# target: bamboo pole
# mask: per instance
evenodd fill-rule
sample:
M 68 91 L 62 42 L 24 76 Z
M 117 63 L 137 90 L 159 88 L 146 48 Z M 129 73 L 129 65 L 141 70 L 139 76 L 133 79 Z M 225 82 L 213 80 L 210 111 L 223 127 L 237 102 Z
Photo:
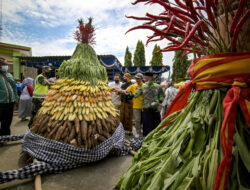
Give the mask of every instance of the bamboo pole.
M 34 184 L 35 190 L 42 190 L 41 179 L 41 175 L 36 175 L 34 180 Z M 33 159 L 33 162 L 37 162 L 37 159 Z
M 131 150 L 130 153 L 130 154 L 134 156 L 138 153 L 135 151 Z
M 129 147 L 131 144 L 131 142 L 127 140 L 125 140 L 125 146 Z M 137 152 L 133 150 L 132 149 L 129 153 L 133 156 L 135 156 Z

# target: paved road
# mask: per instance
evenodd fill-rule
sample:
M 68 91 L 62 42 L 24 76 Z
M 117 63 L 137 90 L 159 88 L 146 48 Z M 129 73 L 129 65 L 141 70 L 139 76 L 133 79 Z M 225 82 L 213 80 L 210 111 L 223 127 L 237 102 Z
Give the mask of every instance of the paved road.
M 130 165 L 132 160 L 132 156 L 128 155 L 123 157 L 108 157 L 102 161 L 68 171 L 58 174 L 42 175 L 42 190 L 77 190 L 79 189 L 84 190 L 112 190 L 114 186 L 120 178 L 126 171 Z M 5 171 L 13 169 L 17 169 L 25 165 L 24 160 L 20 155 L 21 151 L 21 141 L 14 142 L 10 142 L 0 147 L 0 171 Z M 0 184 L 0 190 L 4 189 L 9 190 L 30 190 L 34 189 L 33 182 L 34 178 L 30 179 L 20 180 L 16 180 L 4 184 Z M 15 115 L 11 127 L 11 134 L 24 134 L 27 128 L 28 121 L 20 121 Z

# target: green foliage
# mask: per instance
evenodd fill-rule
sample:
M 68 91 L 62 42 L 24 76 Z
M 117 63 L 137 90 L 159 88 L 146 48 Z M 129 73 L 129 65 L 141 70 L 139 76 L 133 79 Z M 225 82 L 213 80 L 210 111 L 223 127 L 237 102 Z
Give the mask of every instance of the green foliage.
M 186 55 L 183 57 L 182 58 L 183 50 L 178 50 L 180 51 L 175 51 L 175 55 L 173 61 L 173 68 L 172 72 L 173 72 L 171 77 L 173 81 L 175 81 L 180 78 L 185 78 L 187 75 L 187 71 L 191 63 L 190 59 L 189 61 L 187 55 Z
M 96 85 L 98 80 L 99 81 L 106 81 L 107 79 L 107 74 L 106 69 L 105 67 L 101 65 L 93 48 L 89 45 L 85 43 L 80 43 L 82 44 L 78 44 L 72 56 L 69 60 L 65 61 L 60 65 L 59 70 L 59 74 L 60 78 L 73 78 L 76 80 L 89 81 L 92 85 Z
M 145 56 L 145 51 L 143 42 L 139 40 L 137 43 L 136 49 L 134 53 L 134 58 L 133 60 L 134 66 L 145 66 L 145 61 L 146 63 Z
M 132 53 L 130 52 L 128 46 L 126 49 L 124 61 L 124 66 L 127 67 L 131 67 L 132 65 Z
M 163 56 L 162 53 L 154 53 L 160 50 L 161 49 L 159 45 L 158 47 L 157 43 L 154 47 L 152 54 L 153 56 L 152 55 L 152 60 L 150 62 L 151 66 L 160 66 L 164 65 L 162 64 L 163 60 Z
M 222 102 L 226 92 L 220 89 L 197 91 L 190 96 L 188 105 L 183 109 L 181 113 L 175 112 L 163 119 L 156 129 L 147 135 L 141 147 L 134 158 L 130 167 L 115 187 L 120 190 L 163 190 L 172 190 L 197 189 L 208 190 L 213 189 L 217 174 L 218 164 L 221 161 L 220 154 L 223 158 L 223 151 L 220 147 L 220 131 L 223 120 L 223 109 Z M 235 175 L 232 181 L 237 184 L 237 171 L 235 171 Z M 168 124 L 166 127 L 162 128 L 167 122 Z M 235 143 L 236 148 L 240 147 Z M 244 123 L 240 125 L 243 128 Z M 236 187 L 235 189 L 240 189 Z

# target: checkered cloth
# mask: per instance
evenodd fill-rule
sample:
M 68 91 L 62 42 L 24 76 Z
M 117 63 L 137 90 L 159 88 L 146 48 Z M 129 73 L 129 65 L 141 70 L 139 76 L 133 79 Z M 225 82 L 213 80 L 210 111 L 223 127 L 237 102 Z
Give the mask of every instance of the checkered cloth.
M 81 148 L 78 148 L 72 145 L 48 139 L 32 133 L 28 130 L 23 140 L 23 145 L 22 150 L 28 153 L 32 157 L 37 158 L 38 160 L 56 164 L 60 165 L 77 164 L 84 164 L 98 161 L 106 157 L 113 148 L 122 149 L 124 145 L 125 137 L 125 133 L 122 124 L 120 124 L 112 136 L 108 139 L 94 148 L 90 150 L 85 150 Z
M 135 150 L 139 149 L 142 143 L 143 138 L 130 138 L 129 140 L 131 143 L 130 147 L 126 147 L 124 144 L 125 138 L 125 133 L 122 124 L 120 124 L 113 135 L 108 139 L 94 148 L 90 150 L 85 150 L 81 148 L 74 147 L 73 145 L 66 144 L 56 141 L 44 138 L 31 132 L 28 130 L 25 135 L 23 139 L 23 143 L 22 150 L 28 153 L 32 157 L 36 158 L 41 161 L 30 164 L 22 168 L 15 170 L 11 170 L 4 172 L 0 172 L 0 184 L 16 179 L 23 179 L 32 177 L 40 174 L 51 173 L 59 173 L 71 169 L 93 162 L 100 160 L 106 157 L 110 152 L 114 148 L 120 150 L 120 155 L 123 156 L 128 154 L 131 150 Z
M 113 148 L 122 150 L 124 146 L 125 137 L 125 133 L 122 124 L 120 124 L 112 136 L 108 139 L 94 148 L 90 150 L 85 150 L 81 148 L 74 147 L 73 145 L 66 144 L 56 141 L 45 138 L 33 133 L 29 129 L 26 133 L 23 139 L 23 143 L 22 150 L 28 153 L 32 157 L 36 158 L 41 161 L 30 164 L 24 167 L 17 170 L 12 170 L 4 172 L 0 172 L 0 184 L 16 179 L 23 179 L 31 177 L 39 174 L 50 173 L 57 173 L 77 167 L 82 165 L 100 160 L 106 157 Z M 11 137 L 7 139 L 11 140 Z
M 0 136 L 0 143 L 9 142 L 11 141 L 15 141 L 23 139 L 24 135 L 8 135 L 4 136 Z
M 133 150 L 136 151 L 140 148 L 144 140 L 144 137 L 131 137 L 126 139 L 130 142 L 130 146 L 129 147 L 125 146 L 123 146 L 123 148 L 121 150 L 121 156 L 123 156 L 129 154 L 129 152 Z
M 73 165 L 75 164 L 69 165 L 58 165 L 40 161 L 30 164 L 25 166 L 25 167 L 15 170 L 11 170 L 4 172 L 0 172 L 0 184 L 3 183 L 5 183 L 11 181 L 15 179 L 24 179 L 47 173 L 59 173 L 79 166 L 81 165 Z

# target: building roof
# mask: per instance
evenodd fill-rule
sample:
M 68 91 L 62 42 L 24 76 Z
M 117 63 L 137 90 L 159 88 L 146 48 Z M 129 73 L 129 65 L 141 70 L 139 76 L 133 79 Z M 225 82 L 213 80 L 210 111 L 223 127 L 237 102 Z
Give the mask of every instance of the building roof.
M 170 66 L 152 66 L 132 67 L 123 67 L 118 59 L 113 55 L 97 55 L 98 58 L 101 64 L 106 67 L 108 75 L 112 75 L 117 72 L 122 73 L 130 72 L 133 75 L 138 72 L 142 73 L 151 72 L 157 74 L 163 73 L 168 71 L 170 70 Z M 64 60 L 67 60 L 71 58 L 71 56 L 17 56 L 20 60 L 21 65 L 24 65 L 30 67 L 41 68 L 42 66 L 51 64 L 55 67 L 59 67 Z
M 59 67 L 64 60 L 67 60 L 71 58 L 71 56 L 16 56 L 20 59 L 21 65 L 26 65 L 24 66 L 32 67 L 41 68 L 42 66 L 52 64 L 52 66 L 57 67 Z M 114 65 L 116 69 L 121 70 L 122 66 L 119 60 L 113 55 L 99 55 L 97 56 L 101 64 L 107 68 L 108 69 L 113 69 L 113 67 Z
M 133 74 L 131 75 L 138 73 L 145 73 L 149 72 L 151 73 L 158 74 L 166 72 L 170 70 L 170 66 L 166 65 L 167 66 L 148 66 L 132 67 L 122 67 L 122 73 L 126 73 L 127 72 Z
M 3 49 L 9 50 L 12 51 L 17 51 L 21 52 L 22 55 L 26 56 L 30 56 L 32 53 L 32 48 L 25 46 L 10 44 L 0 42 L 0 48 Z

